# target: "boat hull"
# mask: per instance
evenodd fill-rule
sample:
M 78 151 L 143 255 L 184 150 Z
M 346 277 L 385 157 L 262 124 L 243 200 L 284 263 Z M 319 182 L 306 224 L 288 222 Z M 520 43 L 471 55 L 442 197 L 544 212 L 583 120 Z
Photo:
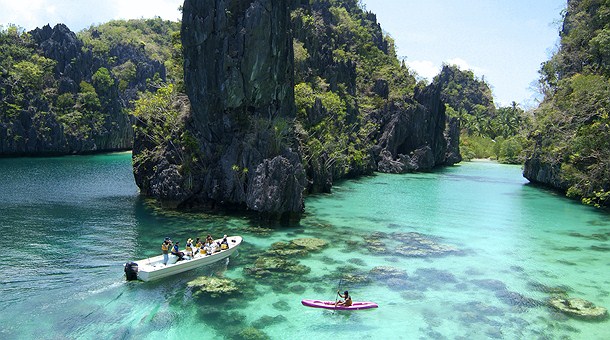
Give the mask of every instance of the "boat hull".
M 378 308 L 378 304 L 371 302 L 353 302 L 351 306 L 345 307 L 347 306 L 335 306 L 335 301 L 326 301 L 305 299 L 301 301 L 303 305 L 308 307 L 329 309 L 334 310 L 361 310 L 365 309 Z
M 138 266 L 137 278 L 142 281 L 150 281 L 159 279 L 170 276 L 217 262 L 226 258 L 233 254 L 241 243 L 243 239 L 239 236 L 228 237 L 229 248 L 209 255 L 196 255 L 194 258 L 180 261 L 171 264 L 163 265 L 163 255 L 153 257 L 141 260 L 135 262 Z

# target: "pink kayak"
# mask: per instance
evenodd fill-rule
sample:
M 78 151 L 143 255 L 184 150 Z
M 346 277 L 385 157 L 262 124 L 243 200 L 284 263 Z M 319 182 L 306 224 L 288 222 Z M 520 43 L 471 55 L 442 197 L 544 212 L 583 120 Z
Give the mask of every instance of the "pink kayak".
M 336 310 L 357 310 L 374 308 L 378 308 L 378 304 L 371 302 L 353 302 L 351 306 L 348 307 L 344 306 L 335 306 L 335 301 L 325 301 L 305 299 L 301 301 L 303 305 L 308 307 L 321 308 Z

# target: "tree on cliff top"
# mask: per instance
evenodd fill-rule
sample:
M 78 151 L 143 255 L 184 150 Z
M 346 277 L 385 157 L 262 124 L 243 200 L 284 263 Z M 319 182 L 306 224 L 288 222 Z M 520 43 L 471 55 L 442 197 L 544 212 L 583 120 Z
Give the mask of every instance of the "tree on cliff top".
M 560 33 L 561 41 L 560 47 L 550 60 L 544 63 L 540 71 L 540 87 L 545 96 L 544 101 L 535 112 L 535 122 L 529 137 L 533 146 L 528 151 L 529 158 L 524 173 L 533 181 L 562 183 L 560 189 L 566 190 L 568 196 L 581 199 L 584 203 L 599 206 L 610 206 L 610 117 L 610 3 L 602 0 L 570 0 L 565 14 L 563 27 Z M 533 164 L 541 164 L 557 170 L 553 178 L 539 178 L 534 175 L 539 171 Z

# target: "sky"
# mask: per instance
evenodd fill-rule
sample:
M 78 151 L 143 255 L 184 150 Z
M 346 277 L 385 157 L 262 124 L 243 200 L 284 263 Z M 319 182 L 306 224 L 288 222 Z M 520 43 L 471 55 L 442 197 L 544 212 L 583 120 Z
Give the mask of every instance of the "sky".
M 367 10 L 377 14 L 377 19 L 383 30 L 395 40 L 398 57 L 405 59 L 410 68 L 416 71 L 418 75 L 429 80 L 439 73 L 442 63 L 455 64 L 466 70 L 472 70 L 476 76 L 491 85 L 495 103 L 499 106 L 508 106 L 513 100 L 525 108 L 537 107 L 536 84 L 541 63 L 549 59 L 559 42 L 559 30 L 562 18 L 561 13 L 567 4 L 565 0 L 362 0 Z
M 558 44 L 558 32 L 561 22 L 561 12 L 566 4 L 565 0 L 360 0 L 367 10 L 377 14 L 377 18 L 383 30 L 395 40 L 398 55 L 423 79 L 431 80 L 439 72 L 443 63 L 454 64 L 465 70 L 472 70 L 476 76 L 491 85 L 496 105 L 505 106 L 515 101 L 525 108 L 536 107 L 536 84 L 541 63 L 549 59 Z M 92 25 L 106 22 L 113 19 L 149 18 L 157 16 L 170 20 L 180 19 L 179 7 L 184 0 L 0 0 L 0 25 L 14 24 L 29 30 L 49 24 L 65 23 L 72 31 L 79 31 Z

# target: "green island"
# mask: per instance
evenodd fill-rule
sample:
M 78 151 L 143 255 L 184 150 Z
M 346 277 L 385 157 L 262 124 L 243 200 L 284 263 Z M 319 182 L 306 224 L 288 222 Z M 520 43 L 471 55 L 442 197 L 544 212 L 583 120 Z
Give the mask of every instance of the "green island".
M 434 77 L 424 78 L 398 52 L 393 33 L 383 30 L 377 16 L 359 0 L 185 0 L 180 7 L 181 22 L 161 18 L 118 20 L 95 24 L 76 33 L 63 23 L 27 30 L 16 24 L 0 23 L 0 173 L 0 227 L 5 233 L 0 245 L 10 250 L 0 273 L 6 280 L 0 289 L 0 338 L 163 338 L 183 336 L 235 339 L 294 339 L 302 336 L 343 338 L 528 338 L 607 339 L 610 297 L 607 255 L 610 250 L 610 64 L 610 4 L 600 0 L 568 0 L 563 8 L 557 46 L 539 68 L 537 104 L 496 104 L 493 84 L 475 71 L 445 62 Z M 365 311 L 307 308 L 301 299 L 340 300 L 347 289 L 357 302 L 375 303 L 376 308 Z M 180 260 L 169 263 L 162 256 L 164 237 L 179 242 Z M 205 264 L 153 279 L 154 271 L 177 267 L 209 257 Z M 151 270 L 150 282 L 125 281 L 130 263 L 136 280 L 138 271 Z M 195 247 L 194 239 L 214 235 L 218 249 Z M 222 235 L 238 242 L 220 250 Z M 11 315 L 31 312 L 31 316 L 12 323 Z

